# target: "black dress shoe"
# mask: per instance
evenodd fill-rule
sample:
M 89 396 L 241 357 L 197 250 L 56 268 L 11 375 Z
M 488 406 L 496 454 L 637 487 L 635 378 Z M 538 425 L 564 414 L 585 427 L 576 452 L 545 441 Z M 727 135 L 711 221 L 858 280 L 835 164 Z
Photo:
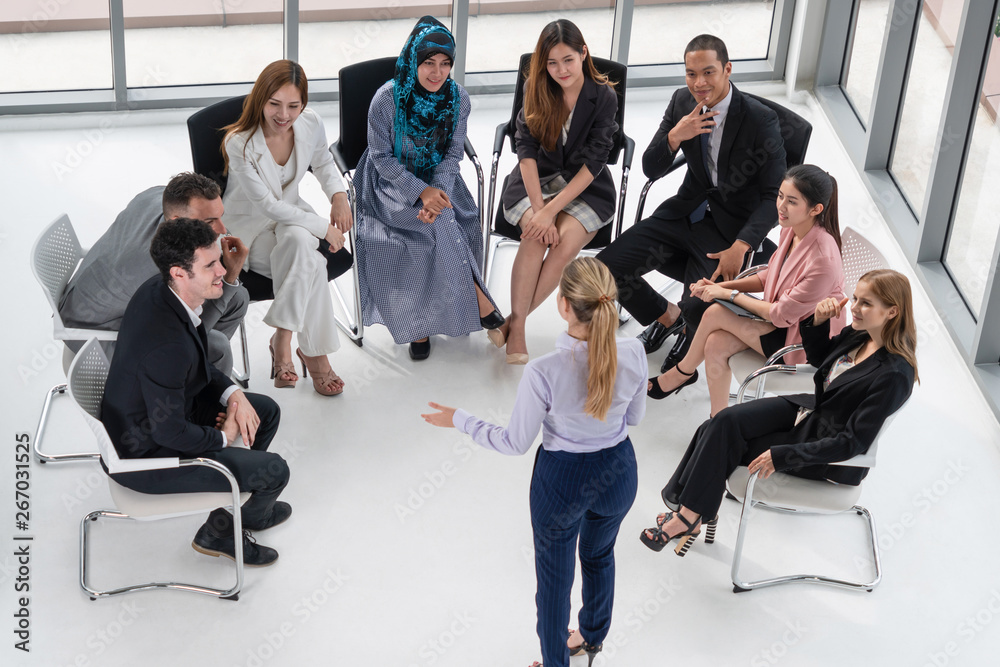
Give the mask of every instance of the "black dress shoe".
M 676 366 L 679 361 L 684 358 L 690 346 L 691 339 L 686 328 L 678 334 L 673 346 L 661 365 L 660 372 L 661 374 Z
M 290 516 L 292 512 L 292 508 L 289 503 L 282 501 L 277 501 L 272 508 L 270 516 L 263 520 L 255 522 L 243 521 L 243 529 L 258 531 L 265 530 L 285 522 Z
M 428 337 L 428 340 L 421 342 L 411 342 L 409 348 L 409 355 L 411 359 L 415 361 L 428 359 L 430 351 L 430 341 Z
M 216 557 L 225 556 L 235 561 L 235 541 L 233 536 L 221 537 L 215 534 L 206 523 L 201 526 L 192 543 L 192 547 L 198 552 Z M 273 564 L 278 559 L 278 552 L 274 549 L 262 545 L 258 545 L 247 530 L 241 532 L 243 543 L 243 561 L 245 566 L 262 567 Z
M 504 324 L 505 320 L 504 316 L 496 309 L 485 317 L 480 318 L 482 328 L 489 330 L 497 329 Z
M 669 327 L 656 320 L 641 333 L 637 337 L 643 344 L 646 354 L 650 354 L 658 350 L 669 336 L 679 332 L 684 328 L 684 321 L 683 316 L 679 314 L 675 320 Z

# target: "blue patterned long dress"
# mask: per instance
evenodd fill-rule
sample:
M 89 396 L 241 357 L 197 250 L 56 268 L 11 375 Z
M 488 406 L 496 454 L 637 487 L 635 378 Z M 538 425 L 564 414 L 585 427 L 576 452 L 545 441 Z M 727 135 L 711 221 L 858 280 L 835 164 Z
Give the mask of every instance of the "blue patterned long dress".
M 356 259 L 359 271 L 361 300 L 365 325 L 380 323 L 387 326 L 396 343 L 403 344 L 435 334 L 459 336 L 481 329 L 475 283 L 484 286 L 479 269 L 482 260 L 483 242 L 477 206 L 462 178 L 459 169 L 471 106 L 467 92 L 460 87 L 460 117 L 446 156 L 436 169 L 431 183 L 426 183 L 405 168 L 393 154 L 393 84 L 390 80 L 376 92 L 369 109 L 368 146 L 356 168 L 355 183 L 358 200 Z M 443 190 L 450 198 L 453 208 L 443 210 L 432 225 L 421 222 L 416 218 L 421 206 L 419 196 L 428 185 Z

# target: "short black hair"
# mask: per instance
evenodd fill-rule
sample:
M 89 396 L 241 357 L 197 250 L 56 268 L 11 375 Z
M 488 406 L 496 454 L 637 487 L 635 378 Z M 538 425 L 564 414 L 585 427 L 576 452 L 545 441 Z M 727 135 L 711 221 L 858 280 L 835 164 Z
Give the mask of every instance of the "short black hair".
M 729 61 L 728 50 L 722 39 L 710 34 L 701 34 L 692 39 L 685 48 L 684 55 L 686 60 L 686 54 L 697 51 L 715 51 L 718 60 L 722 63 L 723 68 Z
M 171 284 L 170 269 L 176 266 L 181 267 L 191 276 L 196 249 L 209 248 L 215 244 L 218 234 L 204 221 L 187 218 L 178 218 L 165 221 L 159 225 L 150 245 L 150 254 L 165 283 Z
M 221 196 L 221 189 L 215 181 L 203 175 L 191 172 L 183 172 L 170 179 L 163 192 L 162 199 L 162 208 L 165 219 L 181 213 L 178 209 L 187 209 L 191 199 L 198 197 L 208 200 L 214 200 Z

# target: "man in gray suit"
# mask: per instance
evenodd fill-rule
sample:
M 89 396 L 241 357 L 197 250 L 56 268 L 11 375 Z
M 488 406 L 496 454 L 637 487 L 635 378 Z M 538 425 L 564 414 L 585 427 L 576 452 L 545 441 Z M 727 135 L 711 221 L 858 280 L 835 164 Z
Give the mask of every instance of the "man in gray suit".
M 161 222 L 182 217 L 203 220 L 218 233 L 226 234 L 221 221 L 224 210 L 220 188 L 213 180 L 198 174 L 187 172 L 174 176 L 166 186 L 153 187 L 137 195 L 90 250 L 69 283 L 58 308 L 66 326 L 118 331 L 126 307 L 137 288 L 158 272 L 150 255 L 150 242 Z M 233 362 L 230 340 L 247 312 L 250 297 L 238 278 L 249 251 L 236 236 L 221 236 L 222 261 L 226 270 L 222 297 L 204 302 L 201 318 L 207 332 L 209 361 L 226 375 L 231 373 Z M 113 353 L 114 343 L 105 348 L 109 356 Z

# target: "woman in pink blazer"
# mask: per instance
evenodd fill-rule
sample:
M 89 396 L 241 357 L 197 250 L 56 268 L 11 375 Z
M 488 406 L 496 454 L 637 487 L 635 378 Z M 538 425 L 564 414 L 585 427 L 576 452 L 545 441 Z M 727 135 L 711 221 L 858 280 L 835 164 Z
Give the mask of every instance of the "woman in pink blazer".
M 718 283 L 703 278 L 690 286 L 692 294 L 707 302 L 716 301 L 726 302 L 727 306 L 715 304 L 707 310 L 685 357 L 665 373 L 651 379 L 647 393 L 652 398 L 661 399 L 696 381 L 698 365 L 704 360 L 708 380 L 712 417 L 728 405 L 730 382 L 729 357 L 749 347 L 767 357 L 787 345 L 801 342 L 799 323 L 813 313 L 817 303 L 827 298 L 842 299 L 844 285 L 837 203 L 837 185 L 833 176 L 813 165 L 799 165 L 786 171 L 776 202 L 781 230 L 779 244 L 766 269 L 746 278 Z M 801 363 L 806 360 L 803 351 L 785 355 L 785 363 Z M 839 331 L 846 323 L 846 314 L 842 311 L 831 324 L 831 331 Z M 764 290 L 762 301 L 745 293 Z

